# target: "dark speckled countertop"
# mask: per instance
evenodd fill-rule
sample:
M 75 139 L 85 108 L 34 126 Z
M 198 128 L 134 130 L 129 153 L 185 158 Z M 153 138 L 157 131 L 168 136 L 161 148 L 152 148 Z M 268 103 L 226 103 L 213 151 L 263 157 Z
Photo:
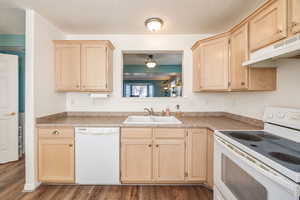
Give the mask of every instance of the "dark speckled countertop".
M 204 113 L 184 114 L 184 117 L 177 118 L 184 123 L 177 125 L 143 125 L 123 124 L 123 121 L 128 117 L 125 115 L 112 115 L 108 113 L 106 115 L 102 113 L 96 116 L 95 114 L 91 115 L 84 113 L 80 114 L 80 113 L 62 113 L 37 119 L 37 127 L 48 126 L 61 127 L 61 126 L 84 127 L 167 127 L 190 128 L 208 128 L 212 130 L 259 130 L 263 129 L 262 121 L 228 113 Z

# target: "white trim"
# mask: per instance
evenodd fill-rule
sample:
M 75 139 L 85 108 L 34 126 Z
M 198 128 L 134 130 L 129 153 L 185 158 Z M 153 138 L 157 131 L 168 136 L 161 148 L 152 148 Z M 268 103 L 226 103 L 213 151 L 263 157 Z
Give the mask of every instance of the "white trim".
M 30 9 L 26 9 L 26 56 L 25 79 L 26 84 L 25 93 L 25 151 L 25 182 L 24 191 L 32 191 L 36 189 L 39 185 L 37 178 L 36 160 L 37 156 L 36 157 L 35 121 L 34 98 L 34 26 L 35 12 Z
M 32 184 L 25 184 L 24 187 L 23 192 L 32 192 L 37 188 L 39 187 L 41 183 L 37 183 L 39 182 Z

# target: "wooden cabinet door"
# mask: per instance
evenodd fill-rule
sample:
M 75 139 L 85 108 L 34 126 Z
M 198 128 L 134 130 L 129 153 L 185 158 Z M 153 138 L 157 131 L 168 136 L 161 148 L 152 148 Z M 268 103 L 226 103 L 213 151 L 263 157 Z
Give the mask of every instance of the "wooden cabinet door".
M 133 183 L 146 183 L 152 181 L 152 165 L 153 167 L 152 160 L 153 156 L 152 155 L 152 139 L 123 139 L 121 145 L 121 178 L 122 182 Z
M 81 80 L 82 90 L 85 91 L 108 91 L 108 80 L 109 74 L 108 65 L 108 49 L 105 45 L 97 44 L 82 44 L 81 47 Z
M 231 41 L 230 45 L 231 51 L 230 61 L 231 59 L 230 66 L 230 82 L 231 82 L 230 86 L 231 90 L 244 90 L 248 88 L 248 67 L 241 66 L 244 61 L 248 60 L 248 23 L 238 29 L 234 31 L 231 35 Z
M 207 153 L 208 158 L 207 161 L 207 183 L 210 188 L 213 188 L 213 177 L 214 159 L 213 161 L 214 155 L 214 132 L 210 130 L 208 131 Z
M 185 143 L 184 139 L 162 139 L 160 140 L 155 140 L 154 145 L 154 178 L 156 182 L 175 182 L 179 181 L 180 182 L 185 180 Z
M 59 91 L 79 91 L 80 89 L 80 53 L 80 45 L 78 44 L 56 44 L 55 46 L 55 50 L 56 82 L 56 89 Z
M 289 17 L 289 31 L 291 35 L 292 35 L 296 34 L 300 32 L 300 1 L 298 0 L 289 0 L 289 11 L 288 9 Z
M 200 73 L 201 75 L 200 68 L 200 49 L 199 47 L 193 50 L 193 92 L 197 92 L 201 91 L 200 84 L 201 86 L 200 81 Z
M 250 50 L 253 51 L 257 50 L 286 37 L 287 37 L 287 0 L 273 0 L 270 4 L 266 5 L 255 17 L 250 20 Z
M 39 181 L 44 182 L 67 183 L 75 183 L 74 158 L 74 141 L 71 139 L 40 139 L 38 147 L 39 147 L 38 152 L 38 167 Z
M 189 131 L 188 129 L 187 158 L 188 182 L 189 181 L 203 182 L 206 181 L 207 173 L 206 174 L 207 168 L 207 130 L 205 129 L 190 129 Z
M 223 37 L 205 42 L 199 46 L 200 50 L 200 91 L 224 91 L 228 90 L 229 64 L 229 38 L 227 37 Z

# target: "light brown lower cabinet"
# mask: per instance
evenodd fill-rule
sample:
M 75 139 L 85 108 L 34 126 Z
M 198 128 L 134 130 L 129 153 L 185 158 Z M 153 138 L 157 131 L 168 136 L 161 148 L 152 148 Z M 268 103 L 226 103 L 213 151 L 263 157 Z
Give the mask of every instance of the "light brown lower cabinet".
M 208 130 L 207 147 L 208 145 L 207 156 L 207 185 L 211 188 L 213 188 L 213 176 L 214 156 L 213 157 L 214 151 L 214 132 L 210 130 Z
M 121 182 L 124 183 L 205 183 L 207 180 L 207 129 L 196 129 L 168 128 L 124 128 L 121 133 Z M 137 135 L 139 131 L 141 135 Z
M 152 180 L 152 140 L 146 139 L 122 139 L 121 150 L 121 165 L 122 167 L 121 180 L 128 182 L 138 183 L 143 182 L 151 182 Z
M 154 180 L 160 182 L 183 182 L 185 179 L 185 143 L 184 139 L 158 139 L 160 140 L 155 140 L 154 145 L 155 143 L 154 152 Z
M 74 183 L 75 181 L 74 144 L 74 130 L 71 128 L 56 129 L 50 128 L 42 128 L 38 130 L 38 178 L 40 182 L 65 183 Z
M 206 166 L 207 160 L 207 129 L 190 129 L 188 130 L 187 147 L 187 164 L 188 180 L 190 181 L 201 182 L 205 182 L 207 177 L 207 164 Z

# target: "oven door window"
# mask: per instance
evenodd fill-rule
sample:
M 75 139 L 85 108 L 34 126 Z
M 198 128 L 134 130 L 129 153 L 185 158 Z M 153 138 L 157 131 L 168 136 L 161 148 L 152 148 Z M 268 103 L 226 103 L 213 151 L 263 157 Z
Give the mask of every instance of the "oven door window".
M 241 168 L 225 155 L 223 153 L 222 155 L 222 171 L 221 178 L 222 176 L 222 181 L 226 186 L 238 200 L 267 200 L 268 198 L 267 191 L 265 187 L 257 181 L 245 171 Z

